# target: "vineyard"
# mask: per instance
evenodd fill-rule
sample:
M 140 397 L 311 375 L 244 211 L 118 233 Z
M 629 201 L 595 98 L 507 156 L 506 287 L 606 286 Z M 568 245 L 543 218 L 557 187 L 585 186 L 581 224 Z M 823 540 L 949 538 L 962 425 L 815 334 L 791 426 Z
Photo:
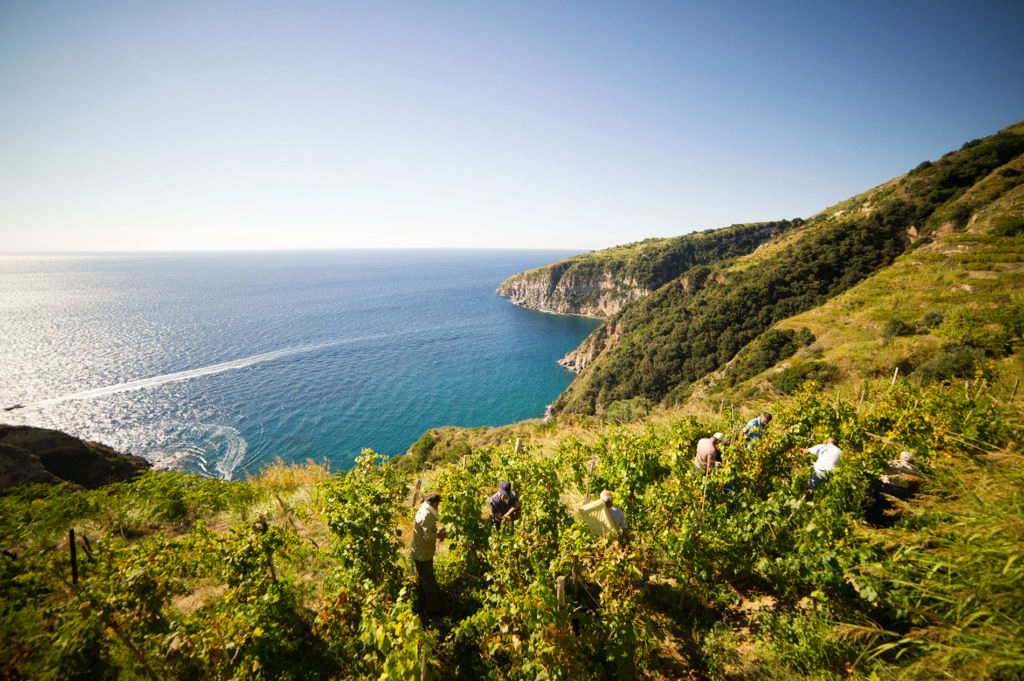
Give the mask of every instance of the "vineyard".
M 406 471 L 367 451 L 349 473 L 335 474 L 318 464 L 273 466 L 252 480 L 227 482 L 164 471 L 91 492 L 36 486 L 16 488 L 0 498 L 0 667 L 4 679 L 759 679 L 1019 678 L 1024 672 L 1024 468 L 1020 453 L 1021 418 L 1009 389 L 983 381 L 923 386 L 885 380 L 843 397 L 812 384 L 773 407 L 775 419 L 763 440 L 742 443 L 733 436 L 751 415 L 709 405 L 705 418 L 680 415 L 655 425 L 579 428 L 550 446 L 506 444 L 478 449 L 435 471 Z M 441 523 L 448 532 L 434 563 L 448 609 L 443 617 L 422 619 L 409 563 L 410 528 L 420 490 L 441 493 Z M 893 506 L 897 517 L 879 526 L 867 522 L 877 478 L 902 449 L 913 451 L 924 481 L 917 497 Z M 629 543 L 592 536 L 573 511 L 607 487 L 632 526 Z M 493 530 L 483 510 L 498 481 L 511 479 L 525 506 L 516 527 Z M 844 453 L 838 470 L 811 495 L 806 490 L 812 460 L 799 451 L 836 436 Z M 694 443 L 717 429 L 732 437 L 720 469 L 706 476 L 693 470 Z

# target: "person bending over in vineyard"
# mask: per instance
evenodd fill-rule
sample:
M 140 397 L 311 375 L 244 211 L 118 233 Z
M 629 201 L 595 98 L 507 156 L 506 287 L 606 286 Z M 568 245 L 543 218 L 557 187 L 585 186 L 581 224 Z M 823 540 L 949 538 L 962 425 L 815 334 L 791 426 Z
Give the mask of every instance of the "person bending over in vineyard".
M 879 479 L 875 495 L 875 500 L 870 512 L 871 521 L 880 525 L 891 525 L 895 520 L 891 498 L 905 501 L 914 496 L 921 480 L 917 467 L 913 464 L 914 454 L 908 451 L 903 451 L 897 460 L 890 460 L 887 464 L 886 473 Z
M 609 490 L 603 490 L 600 495 L 601 500 L 605 503 L 608 515 L 612 522 L 612 525 L 618 530 L 620 539 L 624 545 L 629 539 L 629 527 L 622 510 L 613 505 L 613 493 Z
M 828 437 L 825 443 L 809 448 L 801 448 L 800 452 L 817 457 L 807 486 L 807 490 L 813 490 L 828 479 L 831 472 L 835 470 L 840 460 L 842 452 L 835 437 Z
M 436 492 L 427 495 L 423 503 L 416 513 L 413 530 L 412 557 L 414 563 L 423 600 L 423 609 L 425 616 L 441 614 L 444 608 L 434 572 L 433 561 L 436 550 L 436 541 L 443 541 L 446 536 L 445 530 L 437 527 L 439 506 L 442 496 Z
M 767 413 L 762 413 L 761 415 L 750 420 L 745 426 L 742 432 L 746 440 L 751 443 L 761 439 L 773 418 L 771 414 Z
M 720 443 L 724 442 L 724 434 L 717 432 L 709 438 L 704 438 L 699 440 L 696 447 L 696 455 L 694 461 L 695 470 L 703 474 L 713 469 L 717 469 L 721 461 L 721 454 L 718 447 Z
M 521 516 L 521 502 L 512 490 L 510 482 L 505 481 L 500 483 L 497 491 L 490 499 L 491 520 L 495 527 L 500 527 L 503 521 L 508 520 L 510 524 Z

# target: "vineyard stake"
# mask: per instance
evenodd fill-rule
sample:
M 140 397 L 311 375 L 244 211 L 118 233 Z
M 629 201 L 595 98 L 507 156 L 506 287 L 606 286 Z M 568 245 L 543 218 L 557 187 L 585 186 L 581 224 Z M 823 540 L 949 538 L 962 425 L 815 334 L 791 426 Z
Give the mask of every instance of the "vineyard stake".
M 895 385 L 899 372 L 899 367 L 897 366 L 894 372 L 893 378 L 891 383 L 891 387 Z
M 857 415 L 860 415 L 861 408 L 865 394 L 866 390 L 866 385 L 863 385 L 858 404 L 857 409 Z
M 517 436 L 516 441 L 514 447 L 514 454 L 518 454 L 517 455 L 521 453 L 521 439 Z
M 1009 403 L 1012 404 L 1016 394 L 1019 385 L 1020 379 L 1019 375 L 1016 379 L 1012 393 L 1010 398 Z
M 72 583 L 77 586 L 78 583 L 78 569 L 76 548 L 75 533 L 74 529 L 72 527 L 69 531 L 69 544 L 72 575 Z
M 592 459 L 589 467 L 587 479 L 585 484 L 586 490 L 586 496 L 585 503 L 589 503 L 591 495 L 590 486 L 590 480 L 592 476 L 594 469 L 596 465 L 596 459 Z
M 416 508 L 421 487 L 422 481 L 421 479 L 417 479 L 414 484 L 412 499 L 412 507 Z
M 698 530 L 702 523 L 703 515 L 705 507 L 706 493 L 707 485 L 709 476 L 710 468 L 706 467 L 705 470 L 702 497 L 701 507 L 698 519 Z
M 565 576 L 558 576 L 556 582 L 557 597 L 559 602 L 560 608 L 565 609 L 566 605 L 565 580 Z
M 426 681 L 427 677 L 428 665 L 428 660 L 426 651 L 424 650 L 421 655 L 420 681 Z

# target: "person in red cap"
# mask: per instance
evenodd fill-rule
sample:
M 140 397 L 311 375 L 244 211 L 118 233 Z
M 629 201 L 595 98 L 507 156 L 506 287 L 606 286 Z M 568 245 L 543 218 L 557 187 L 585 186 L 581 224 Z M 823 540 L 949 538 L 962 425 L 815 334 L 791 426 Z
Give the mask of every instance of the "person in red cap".
M 495 527 L 500 527 L 505 520 L 513 521 L 519 518 L 521 514 L 521 502 L 512 490 L 510 482 L 506 481 L 500 483 L 497 491 L 490 499 L 491 518 L 492 522 Z

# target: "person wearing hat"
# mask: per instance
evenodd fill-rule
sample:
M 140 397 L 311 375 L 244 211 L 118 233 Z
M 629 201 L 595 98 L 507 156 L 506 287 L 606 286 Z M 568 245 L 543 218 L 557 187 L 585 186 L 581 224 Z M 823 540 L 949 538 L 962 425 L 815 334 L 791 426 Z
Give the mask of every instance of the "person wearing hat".
M 423 599 L 423 612 L 428 616 L 440 614 L 445 610 L 437 583 L 433 566 L 433 560 L 436 550 L 436 541 L 443 541 L 446 536 L 445 530 L 437 528 L 441 495 L 437 493 L 429 493 L 416 514 L 413 528 L 412 557 Z
M 622 510 L 613 505 L 613 495 L 612 491 L 606 489 L 601 492 L 600 498 L 606 506 L 608 515 L 613 525 L 619 533 L 619 537 L 624 545 L 629 539 L 629 527 Z
M 504 520 L 514 521 L 520 517 L 521 513 L 521 502 L 512 490 L 511 483 L 507 481 L 500 482 L 497 492 L 490 499 L 491 518 L 492 522 L 495 527 L 500 527 Z
M 718 445 L 726 440 L 724 436 L 721 432 L 717 432 L 709 438 L 700 439 L 697 444 L 694 462 L 695 470 L 701 473 L 705 473 L 718 468 L 721 461 L 721 455 Z

